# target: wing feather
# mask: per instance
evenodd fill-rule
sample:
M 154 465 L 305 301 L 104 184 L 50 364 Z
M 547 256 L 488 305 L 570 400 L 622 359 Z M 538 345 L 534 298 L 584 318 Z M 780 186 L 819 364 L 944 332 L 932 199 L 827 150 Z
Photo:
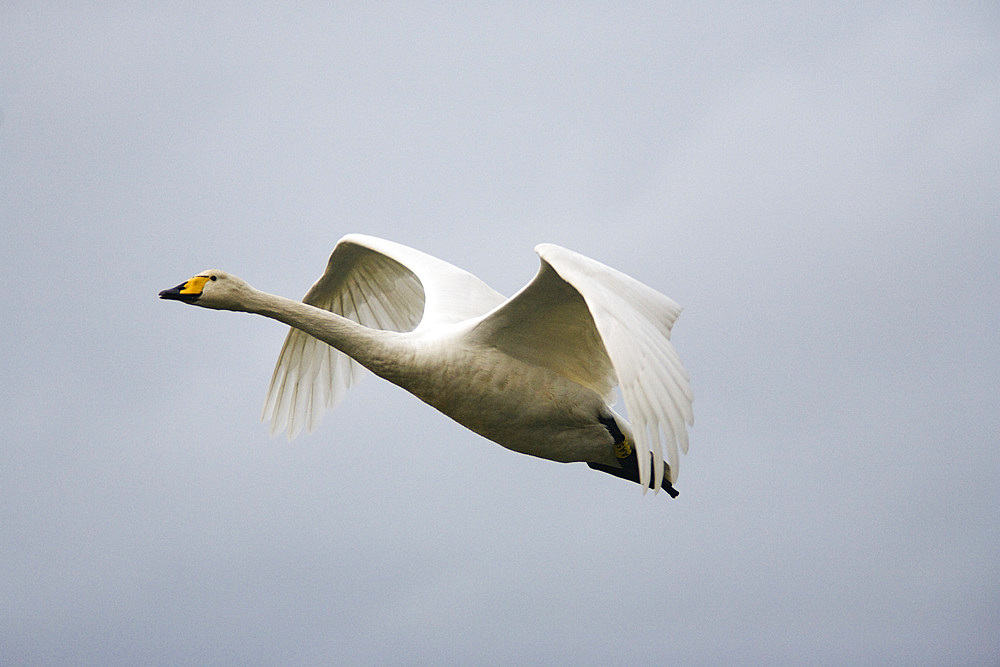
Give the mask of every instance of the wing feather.
M 665 447 L 671 482 L 676 481 L 679 465 L 678 449 L 686 452 L 688 448 L 686 424 L 693 424 L 692 400 L 689 377 L 670 341 L 671 329 L 681 309 L 674 301 L 631 277 L 598 262 L 554 245 L 542 244 L 535 250 L 569 283 L 577 289 L 587 304 L 615 371 L 629 418 L 641 426 L 635 431 L 640 468 L 640 480 L 644 487 L 648 484 L 648 451 L 653 453 L 654 488 L 658 488 L 663 474 L 663 451 Z
M 670 332 L 681 308 L 669 298 L 625 274 L 576 253 L 551 244 L 541 244 L 536 249 L 543 262 L 533 281 L 507 302 L 483 318 L 471 334 L 528 363 L 546 367 L 598 392 L 610 403 L 613 389 L 618 384 L 633 428 L 641 483 L 647 488 L 652 472 L 654 489 L 659 489 L 667 462 L 670 482 L 676 481 L 679 464 L 678 449 L 688 452 L 687 425 L 693 423 L 691 382 L 670 341 Z
M 482 315 L 503 301 L 503 297 L 470 274 L 448 263 L 402 245 L 368 236 L 353 234 L 340 239 L 331 255 L 325 272 L 302 299 L 305 303 L 334 312 L 368 327 L 403 332 L 440 323 L 456 322 Z M 363 368 L 348 356 L 303 332 L 293 329 L 287 335 L 274 370 L 261 418 L 270 421 L 273 435 L 287 428 L 289 440 L 293 439 L 305 428 L 311 431 L 319 424 L 325 411 L 339 403 L 349 388 L 363 376 Z
M 470 335 L 481 343 L 493 346 L 526 363 L 550 369 L 598 393 L 608 402 L 612 402 L 615 383 L 614 370 L 598 331 L 594 327 L 586 302 L 577 290 L 560 277 L 547 262 L 543 262 L 534 279 L 513 297 L 483 318 Z

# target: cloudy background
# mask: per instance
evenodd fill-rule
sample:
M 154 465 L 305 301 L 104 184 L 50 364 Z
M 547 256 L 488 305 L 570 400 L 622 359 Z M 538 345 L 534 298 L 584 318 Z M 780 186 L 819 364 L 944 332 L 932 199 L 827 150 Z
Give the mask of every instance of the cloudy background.
M 822 663 L 995 664 L 1000 658 L 1000 404 L 1000 252 L 1000 15 L 992 2 L 765 5 L 681 3 L 300 3 L 11 3 L 0 8 L 0 185 L 3 391 L 0 448 L 0 663 L 458 663 L 687 664 Z M 208 267 L 230 270 L 269 292 L 300 297 L 319 274 L 338 237 L 365 232 L 413 245 L 468 269 L 509 295 L 534 276 L 536 242 L 560 243 L 626 271 L 685 305 L 673 339 L 694 380 L 696 421 L 674 501 L 588 469 L 517 456 L 461 428 L 396 387 L 370 377 L 309 437 L 272 439 L 257 418 L 285 327 L 269 320 L 161 302 L 155 294 Z

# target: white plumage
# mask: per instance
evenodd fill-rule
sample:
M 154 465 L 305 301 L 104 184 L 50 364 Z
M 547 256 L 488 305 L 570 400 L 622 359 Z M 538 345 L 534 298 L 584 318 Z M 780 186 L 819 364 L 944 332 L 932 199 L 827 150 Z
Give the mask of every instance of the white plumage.
M 509 449 L 557 461 L 579 461 L 658 490 L 662 485 L 672 492 L 678 469 L 678 450 L 688 452 L 687 425 L 693 423 L 690 380 L 668 338 L 681 307 L 665 296 L 617 270 L 558 246 L 543 243 L 535 248 L 542 261 L 539 273 L 509 300 L 466 271 L 414 249 L 374 237 L 354 234 L 343 237 L 334 249 L 325 272 L 300 302 L 260 292 L 236 277 L 220 271 L 206 271 L 159 296 L 211 308 L 258 313 L 292 325 L 274 371 L 263 412 L 274 433 L 287 429 L 289 438 L 316 427 L 326 409 L 333 408 L 366 368 L 406 389 L 460 423 Z M 619 385 L 631 425 L 609 406 Z M 627 460 L 614 448 L 623 438 L 635 448 Z

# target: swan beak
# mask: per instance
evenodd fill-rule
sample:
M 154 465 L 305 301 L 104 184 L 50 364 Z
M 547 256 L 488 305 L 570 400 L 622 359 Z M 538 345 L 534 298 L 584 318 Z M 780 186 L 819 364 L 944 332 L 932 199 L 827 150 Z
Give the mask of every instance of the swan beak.
M 173 288 L 159 292 L 159 299 L 177 300 L 189 303 L 193 303 L 201 296 L 204 285 L 208 278 L 207 276 L 197 276 Z

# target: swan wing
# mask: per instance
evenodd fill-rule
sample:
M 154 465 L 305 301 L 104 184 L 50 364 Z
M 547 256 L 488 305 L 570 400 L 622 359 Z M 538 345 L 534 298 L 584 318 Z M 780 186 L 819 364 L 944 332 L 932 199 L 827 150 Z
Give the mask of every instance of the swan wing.
M 668 458 L 671 483 L 677 479 L 679 451 L 688 452 L 686 423 L 693 424 L 692 405 L 693 397 L 688 376 L 670 341 L 670 330 L 681 309 L 674 301 L 631 277 L 591 259 L 552 244 L 541 244 L 535 248 L 541 259 L 541 267 L 535 278 L 514 297 L 483 318 L 471 335 L 523 361 L 548 368 L 607 397 L 615 385 L 619 385 L 633 430 L 641 483 L 646 489 L 652 472 L 655 490 L 659 488 L 664 472 L 664 447 Z M 650 451 L 654 469 L 650 471 Z
M 480 316 L 503 301 L 503 297 L 472 275 L 448 263 L 403 245 L 369 236 L 353 234 L 340 239 L 331 255 L 325 272 L 303 297 L 303 302 L 336 313 L 368 327 L 391 331 L 411 331 L 418 327 L 455 322 Z M 362 376 L 363 368 L 351 358 L 325 343 L 297 329 L 290 329 L 276 363 L 261 419 L 270 420 L 272 435 L 287 427 L 289 440 L 296 437 L 304 427 L 311 431 L 319 424 L 326 409 L 332 408 L 342 399 L 348 388 Z

